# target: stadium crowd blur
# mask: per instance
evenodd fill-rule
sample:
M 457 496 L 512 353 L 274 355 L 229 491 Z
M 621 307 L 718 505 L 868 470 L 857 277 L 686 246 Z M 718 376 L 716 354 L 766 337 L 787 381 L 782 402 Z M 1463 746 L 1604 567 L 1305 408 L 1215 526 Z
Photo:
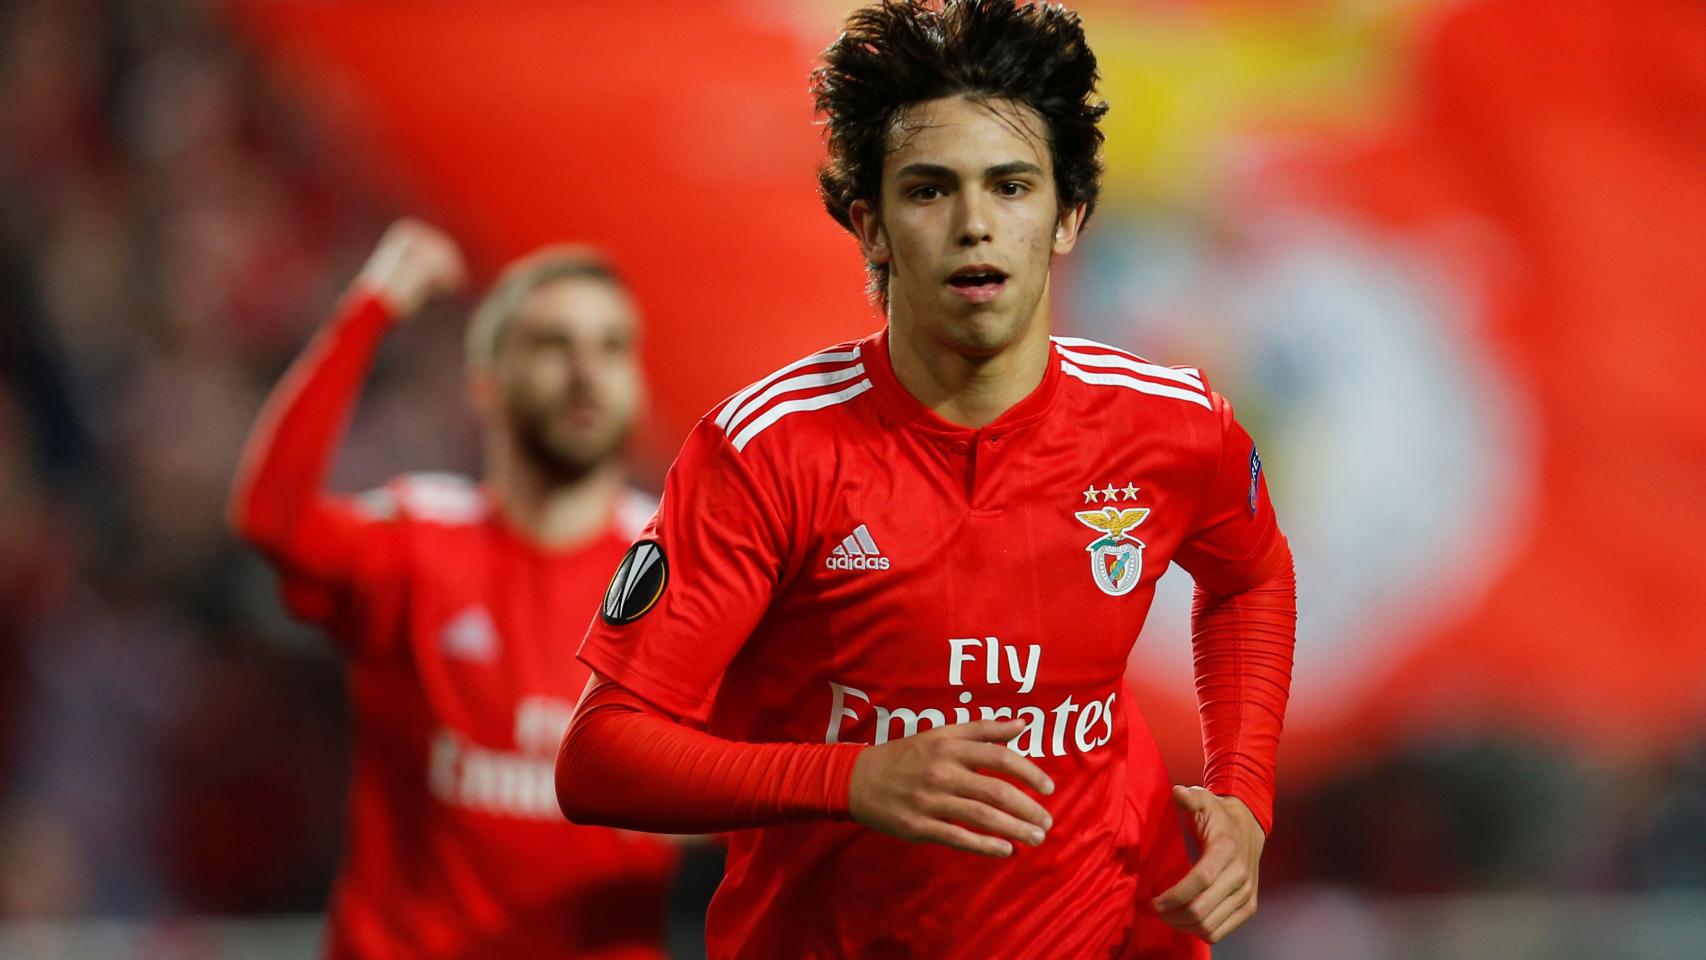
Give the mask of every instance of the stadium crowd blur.
M 16 0 L 0 14 L 0 918 L 306 912 L 321 909 L 340 841 L 345 719 L 337 664 L 315 635 L 285 620 L 265 570 L 226 534 L 221 507 L 240 444 L 263 397 L 404 199 L 375 187 L 376 175 L 339 155 L 304 114 L 270 88 L 245 51 L 194 2 Z M 1437 735 L 1338 772 L 1306 789 L 1284 789 L 1264 871 L 1264 895 L 1306 885 L 1394 895 L 1487 891 L 1635 890 L 1706 887 L 1706 745 L 1615 769 L 1531 743 Z M 474 470 L 477 456 L 460 389 L 460 306 L 450 304 L 398 334 L 369 389 L 334 479 L 345 490 L 371 485 L 404 468 Z M 637 465 L 642 482 L 655 481 L 662 464 Z

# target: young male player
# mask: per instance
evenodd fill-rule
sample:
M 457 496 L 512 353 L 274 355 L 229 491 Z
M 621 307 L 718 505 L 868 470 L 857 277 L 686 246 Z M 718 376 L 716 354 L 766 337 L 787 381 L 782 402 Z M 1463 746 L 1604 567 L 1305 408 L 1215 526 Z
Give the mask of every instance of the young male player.
M 249 443 L 230 506 L 235 529 L 277 566 L 291 612 L 328 629 L 347 655 L 355 731 L 347 849 L 330 910 L 328 953 L 337 958 L 563 957 L 638 960 L 663 956 L 663 907 L 676 856 L 659 839 L 564 823 L 554 801 L 552 758 L 589 671 L 575 661 L 573 635 L 595 612 L 609 571 L 653 508 L 625 485 L 619 455 L 642 396 L 635 306 L 610 269 L 583 251 L 548 249 L 509 268 L 472 318 L 467 337 L 471 392 L 485 429 L 486 482 L 416 473 L 354 500 L 326 493 L 324 478 L 381 339 L 432 297 L 461 286 L 464 269 L 455 243 L 434 228 L 404 220 L 388 230 L 333 318 L 276 389 Z
M 1254 912 L 1258 863 L 1272 808 L 1274 755 L 1290 678 L 1295 603 L 1290 553 L 1276 525 L 1252 441 L 1198 370 L 1160 366 L 1106 345 L 1049 335 L 1050 259 L 1070 252 L 1097 196 L 1096 64 L 1075 16 L 1059 7 L 1000 0 L 951 0 L 939 7 L 892 1 L 855 12 L 813 79 L 831 151 L 820 181 L 828 211 L 860 240 L 887 329 L 805 358 L 738 392 L 697 425 L 669 476 L 660 511 L 618 568 L 580 656 L 597 672 L 558 757 L 558 796 L 571 820 L 658 830 L 755 829 L 733 835 L 726 878 L 707 919 L 713 957 L 1188 957 L 1240 926 Z M 1205 851 L 1188 875 L 1160 891 L 1146 855 L 1179 844 L 1178 828 L 1140 801 L 1166 775 L 1120 683 L 1159 576 L 1171 560 L 1195 575 L 1194 639 L 1208 788 L 1173 788 Z M 1161 921 L 1197 938 L 1155 936 Z

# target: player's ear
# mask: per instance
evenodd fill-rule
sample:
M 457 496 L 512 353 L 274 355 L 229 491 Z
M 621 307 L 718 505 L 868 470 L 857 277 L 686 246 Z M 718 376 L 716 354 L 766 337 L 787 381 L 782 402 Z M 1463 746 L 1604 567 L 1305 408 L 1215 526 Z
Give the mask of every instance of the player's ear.
M 891 258 L 888 240 L 877 211 L 867 200 L 859 199 L 851 204 L 848 211 L 851 222 L 867 261 L 874 264 L 887 264 Z
M 1062 255 L 1070 252 L 1075 246 L 1086 209 L 1082 203 L 1062 212 L 1058 221 L 1052 244 L 1053 254 Z

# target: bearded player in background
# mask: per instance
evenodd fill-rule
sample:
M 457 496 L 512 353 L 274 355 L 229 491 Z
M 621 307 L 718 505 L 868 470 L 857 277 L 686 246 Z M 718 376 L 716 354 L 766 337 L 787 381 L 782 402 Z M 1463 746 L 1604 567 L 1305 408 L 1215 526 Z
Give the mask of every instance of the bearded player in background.
M 1105 344 L 1049 334 L 1050 263 L 1071 251 L 1096 202 L 1100 172 L 1096 64 L 1077 17 L 1059 6 L 1002 0 L 889 1 L 853 13 L 812 80 L 831 154 L 819 180 L 828 212 L 859 240 L 887 328 L 807 357 L 735 394 L 700 421 L 671 470 L 658 514 L 618 568 L 581 655 L 599 675 L 582 701 L 558 759 L 558 796 L 573 821 L 691 832 L 733 829 L 725 879 L 709 909 L 707 940 L 712 957 L 1106 958 L 1199 956 L 1253 915 L 1295 634 L 1295 579 L 1251 439 L 1197 369 L 1161 366 Z M 1146 800 L 1167 795 L 1166 776 L 1122 680 L 1159 576 L 1173 560 L 1197 579 L 1193 640 L 1206 760 L 1205 786 L 1171 788 L 1204 852 L 1190 866 L 1177 823 Z
M 356 499 L 329 494 L 323 481 L 383 336 L 434 297 L 462 287 L 464 262 L 450 237 L 416 221 L 391 226 L 330 321 L 275 389 L 248 444 L 230 505 L 235 531 L 274 563 L 292 614 L 328 630 L 346 656 L 355 735 L 346 851 L 329 911 L 328 954 L 335 958 L 561 957 L 637 960 L 663 957 L 664 906 L 677 855 L 659 839 L 563 822 L 554 800 L 551 759 L 589 672 L 575 660 L 576 637 L 597 608 L 605 579 L 655 505 L 626 486 L 620 454 L 642 398 L 635 305 L 611 269 L 583 250 L 553 247 L 517 263 L 501 277 L 468 325 L 469 391 L 484 429 L 485 484 L 443 474 L 411 474 Z

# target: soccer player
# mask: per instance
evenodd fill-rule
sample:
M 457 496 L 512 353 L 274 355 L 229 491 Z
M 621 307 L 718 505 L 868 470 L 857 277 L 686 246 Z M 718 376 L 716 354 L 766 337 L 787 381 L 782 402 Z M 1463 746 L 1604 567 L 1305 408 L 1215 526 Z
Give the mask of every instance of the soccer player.
M 1050 262 L 1071 251 L 1098 195 L 1101 104 L 1093 100 L 1096 65 L 1075 15 L 1058 6 L 999 0 L 951 0 L 938 6 L 894 0 L 854 12 L 813 78 L 830 154 L 819 180 L 828 212 L 860 241 L 886 328 L 796 361 L 731 396 L 695 426 L 667 480 L 660 510 L 618 567 L 580 655 L 596 672 L 558 756 L 558 797 L 571 820 L 665 831 L 737 830 L 706 930 L 712 957 L 1090 958 L 1199 956 L 1253 914 L 1295 633 L 1294 578 L 1252 441 L 1198 369 L 1158 365 L 1111 346 L 1049 334 Z M 1206 786 L 1170 789 L 1203 849 L 1197 863 L 1161 879 L 1151 853 L 1183 847 L 1177 818 L 1146 799 L 1167 794 L 1165 772 L 1121 680 L 1160 575 L 1174 561 L 1197 579 L 1192 633 L 1206 757 Z
M 606 578 L 654 506 L 626 486 L 619 456 L 642 397 L 636 307 L 612 270 L 586 251 L 553 247 L 512 265 L 473 316 L 466 338 L 470 391 L 484 428 L 485 484 L 443 474 L 410 474 L 360 498 L 330 495 L 322 483 L 366 374 L 387 331 L 463 281 L 464 263 L 450 237 L 407 219 L 388 229 L 333 318 L 277 387 L 251 437 L 230 503 L 235 530 L 276 565 L 291 612 L 328 630 L 346 655 L 355 737 L 347 848 L 330 909 L 327 953 L 334 958 L 555 957 L 648 960 L 663 957 L 663 911 L 676 855 L 661 839 L 565 823 L 556 807 L 552 777 L 553 756 L 589 672 L 574 659 L 577 638 L 597 609 Z

